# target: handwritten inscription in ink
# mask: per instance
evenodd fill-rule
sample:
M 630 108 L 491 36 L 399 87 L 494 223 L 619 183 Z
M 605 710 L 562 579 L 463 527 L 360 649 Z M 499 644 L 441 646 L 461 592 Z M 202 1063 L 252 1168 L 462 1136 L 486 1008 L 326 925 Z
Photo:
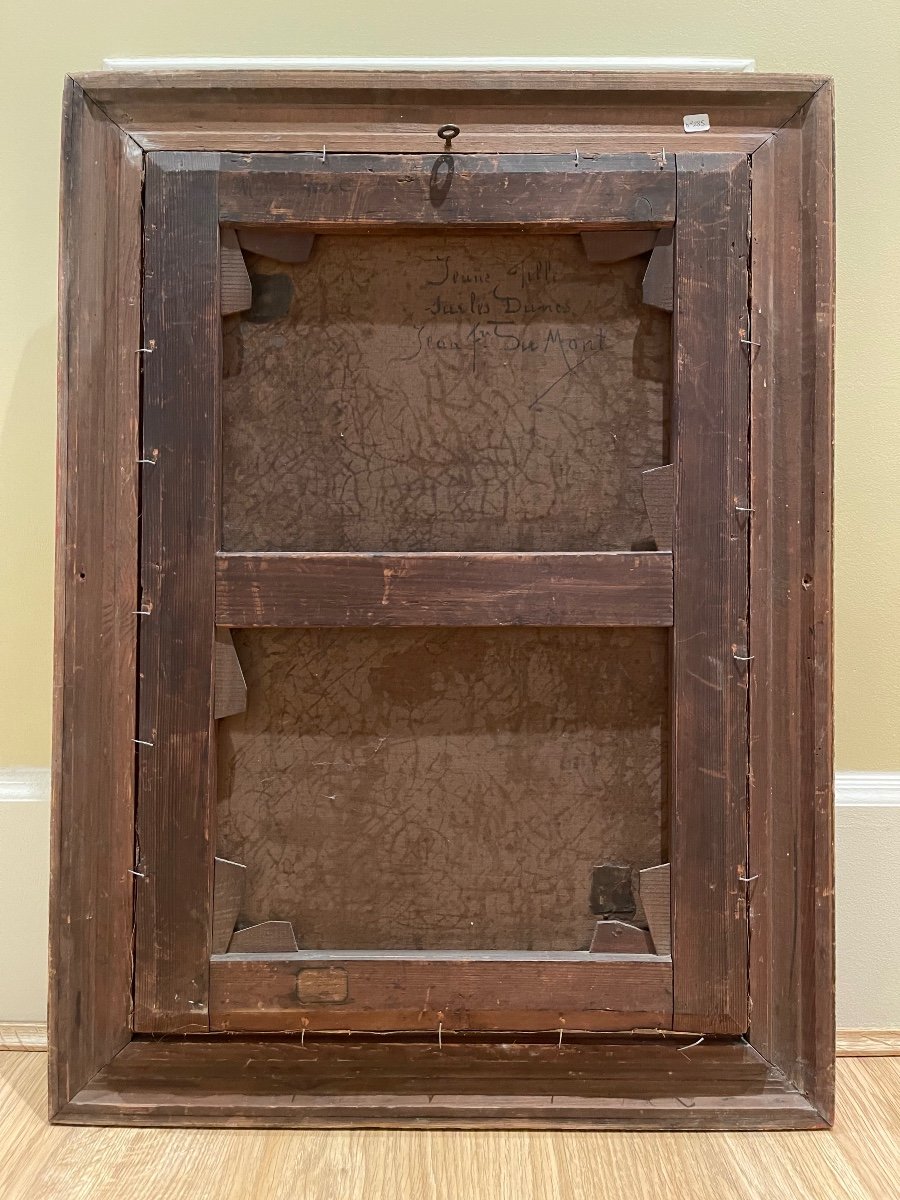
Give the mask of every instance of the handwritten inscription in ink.
M 223 538 L 229 549 L 314 550 L 543 550 L 621 549 L 649 534 L 641 491 L 641 471 L 668 461 L 666 398 L 670 368 L 670 317 L 641 303 L 642 259 L 607 265 L 588 262 L 578 238 L 570 235 L 458 234 L 423 232 L 412 235 L 319 235 L 307 263 L 257 263 L 257 270 L 290 277 L 290 309 L 268 324 L 240 323 L 240 367 L 225 380 Z
M 421 320 L 414 324 L 415 346 L 398 361 L 412 362 L 424 354 L 464 354 L 470 356 L 472 373 L 477 372 L 483 352 L 495 351 L 502 356 L 555 354 L 563 358 L 567 373 L 572 367 L 569 355 L 593 356 L 604 349 L 604 332 L 584 311 L 588 297 L 582 295 L 580 306 L 571 298 L 573 281 L 551 256 L 534 254 L 491 266 L 460 265 L 450 253 L 438 253 L 424 259 L 424 277 L 413 285 L 421 295 Z

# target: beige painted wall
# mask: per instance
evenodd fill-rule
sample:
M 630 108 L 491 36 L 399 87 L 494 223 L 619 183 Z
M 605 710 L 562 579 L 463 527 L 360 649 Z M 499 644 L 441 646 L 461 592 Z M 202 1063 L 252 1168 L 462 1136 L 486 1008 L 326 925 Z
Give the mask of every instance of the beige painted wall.
M 895 514 L 900 508 L 900 393 L 896 327 L 900 303 L 900 236 L 892 207 L 900 191 L 900 154 L 896 153 L 896 82 L 900 74 L 900 28 L 896 0 L 877 0 L 861 9 L 842 0 L 707 1 L 689 6 L 654 0 L 642 4 L 600 5 L 582 0 L 503 0 L 381 4 L 271 0 L 250 9 L 227 0 L 84 0 L 80 5 L 0 0 L 0 27 L 4 28 L 0 97 L 0 399 L 0 766 L 46 766 L 50 753 L 51 648 L 55 393 L 55 294 L 59 104 L 64 72 L 98 68 L 104 56 L 173 55 L 454 55 L 694 55 L 756 57 L 759 70 L 831 73 L 836 79 L 838 120 L 837 548 L 836 557 L 837 673 L 837 762 L 845 770 L 900 770 L 900 640 L 893 632 L 900 596 Z M 15 854 L 23 876 L 43 886 L 47 844 L 42 821 L 8 820 L 6 828 L 22 828 Z M 6 914 L 0 914 L 0 945 L 4 957 L 36 953 Z
M 837 556 L 837 761 L 842 769 L 899 769 L 900 760 L 900 640 L 891 633 L 900 603 L 900 574 L 894 516 L 900 507 L 900 372 L 896 327 L 900 303 L 900 237 L 892 206 L 900 192 L 900 154 L 896 154 L 896 81 L 900 73 L 900 29 L 896 0 L 877 0 L 861 9 L 840 0 L 705 1 L 691 6 L 656 0 L 640 4 L 600 5 L 579 0 L 508 0 L 493 4 L 478 0 L 386 4 L 268 0 L 252 9 L 226 0 L 85 0 L 79 5 L 2 0 L 3 18 L 0 231 L 0 653 L 5 683 L 0 689 L 0 764 L 43 765 L 49 762 L 55 355 L 55 284 L 59 102 L 64 72 L 99 67 L 104 55 L 451 54 L 607 54 L 755 56 L 759 70 L 827 72 L 836 79 L 838 122 Z

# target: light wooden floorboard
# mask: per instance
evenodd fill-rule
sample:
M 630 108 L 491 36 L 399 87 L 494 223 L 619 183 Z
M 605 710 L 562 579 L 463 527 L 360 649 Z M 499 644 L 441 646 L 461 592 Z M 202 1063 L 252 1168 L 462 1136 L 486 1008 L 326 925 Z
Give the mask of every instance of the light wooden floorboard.
M 573 1200 L 607 1196 L 633 1200 L 890 1200 L 900 1194 L 900 1058 L 845 1059 L 838 1062 L 838 1117 L 834 1131 L 806 1133 L 594 1133 L 167 1130 L 50 1127 L 46 1121 L 45 1056 L 12 1052 L 0 1055 L 0 1196 L 5 1200 L 359 1200 Z

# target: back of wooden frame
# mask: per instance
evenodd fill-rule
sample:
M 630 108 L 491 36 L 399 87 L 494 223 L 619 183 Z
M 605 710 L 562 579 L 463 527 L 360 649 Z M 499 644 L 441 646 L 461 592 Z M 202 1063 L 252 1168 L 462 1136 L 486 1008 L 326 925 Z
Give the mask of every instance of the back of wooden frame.
M 601 155 L 579 167 L 554 156 L 386 156 L 336 155 L 322 165 L 316 155 L 226 156 L 151 153 L 146 180 L 143 447 L 146 471 L 142 507 L 141 653 L 136 940 L 134 1029 L 154 1033 L 300 1028 L 423 1029 L 447 1022 L 449 1028 L 671 1028 L 708 1034 L 745 1032 L 747 1007 L 746 908 L 741 890 L 746 873 L 747 786 L 746 623 L 747 608 L 748 360 L 742 334 L 747 312 L 748 168 L 742 155 L 627 156 Z M 417 229 L 421 222 L 486 229 L 613 228 L 675 221 L 676 187 L 674 446 L 676 502 L 672 827 L 675 993 L 668 963 L 599 957 L 568 963 L 535 957 L 530 969 L 544 981 L 527 1006 L 521 986 L 501 981 L 523 967 L 497 951 L 492 961 L 448 963 L 340 961 L 359 989 L 378 996 L 381 974 L 394 971 L 395 1010 L 382 1011 L 384 1002 L 304 1008 L 289 996 L 299 962 L 220 958 L 208 980 L 214 778 L 210 741 L 215 569 L 219 422 L 218 221 L 332 228 Z M 470 1004 L 451 1012 L 442 997 L 466 995 L 460 984 L 437 986 L 448 973 L 467 983 Z M 435 167 L 452 172 L 453 187 L 434 204 Z M 430 1007 L 413 1002 L 420 990 L 436 998 Z
M 67 85 L 61 292 L 61 424 L 51 952 L 51 1111 L 60 1121 L 217 1121 L 200 1084 L 168 1119 L 161 1096 L 125 1115 L 122 1091 L 142 1097 L 143 1042 L 124 1058 L 130 1035 L 131 902 L 135 879 L 133 755 L 127 739 L 145 740 L 134 724 L 137 587 L 136 550 L 137 366 L 142 349 L 137 317 L 143 148 L 258 149 L 262 131 L 234 132 L 227 119 L 196 127 L 179 106 L 191 87 L 213 113 L 219 100 L 207 80 L 153 82 L 96 77 Z M 702 1126 L 800 1126 L 830 1120 L 833 1098 L 833 930 L 831 888 L 831 500 L 833 285 L 832 97 L 828 81 L 759 77 L 683 85 L 693 101 L 704 93 L 717 133 L 704 145 L 750 152 L 753 211 L 751 345 L 751 447 L 750 794 L 750 1040 L 797 1101 L 775 1103 L 771 1080 L 746 1109 L 729 1100 L 700 1108 Z M 592 143 L 627 150 L 663 139 L 646 125 L 650 92 L 663 123 L 684 103 L 668 79 L 612 80 L 593 77 L 578 84 L 619 105 L 615 126 Z M 546 84 L 504 96 L 506 114 L 481 135 L 480 149 L 501 149 L 504 135 Z M 275 1117 L 251 1106 L 246 1123 L 329 1123 L 328 1114 Z M 293 116 L 278 115 L 280 147 L 301 148 L 318 130 L 289 132 Z M 98 432 L 117 428 L 117 453 L 100 463 L 92 452 Z M 587 1124 L 642 1123 L 635 1113 L 600 1116 L 596 1106 L 575 1119 Z M 121 1060 L 117 1099 L 103 1101 L 100 1079 Z M 244 80 L 265 114 L 273 80 Z M 519 144 L 533 150 L 569 135 L 564 126 Z M 424 113 L 440 104 L 428 81 L 419 81 Z M 636 1075 L 653 1048 L 637 1043 L 632 1049 Z M 484 78 L 470 80 L 474 107 L 487 95 Z M 684 1091 L 703 1091 L 702 1078 L 684 1072 Z M 75 702 L 86 685 L 97 698 L 94 708 Z M 402 149 L 400 134 L 381 131 L 374 137 Z M 655 1120 L 676 1126 L 674 1112 L 660 1110 Z M 399 97 L 410 81 L 393 81 Z
M 312 1028 L 419 1029 L 454 1020 L 439 996 L 458 995 L 466 980 L 473 1011 L 455 1014 L 464 1027 L 513 1028 L 671 1028 L 672 962 L 599 956 L 552 962 L 537 954 L 531 964 L 511 961 L 501 951 L 483 963 L 369 963 L 350 970 L 356 987 L 377 994 L 384 971 L 396 973 L 394 1010 L 370 1000 L 366 1011 L 348 1012 L 346 1005 L 284 1008 L 284 989 L 266 961 L 225 958 L 214 965 L 215 996 L 208 975 L 213 823 L 215 807 L 211 660 L 215 613 L 221 366 L 218 265 L 219 222 L 262 224 L 300 223 L 313 229 L 455 227 L 522 230 L 653 227 L 675 220 L 675 164 L 649 155 L 604 155 L 576 167 L 568 158 L 534 155 L 481 157 L 333 155 L 322 165 L 317 155 L 231 156 L 157 152 L 148 156 L 145 182 L 143 440 L 141 609 L 137 818 L 138 865 L 135 910 L 135 1031 L 190 1034 L 212 1029 Z M 436 168 L 451 173 L 452 188 L 435 196 Z M 715 932 L 700 921 L 690 938 L 703 946 Z M 544 982 L 523 998 L 523 970 Z M 290 984 L 298 968 L 287 960 L 281 972 Z M 419 993 L 437 996 L 431 1007 L 418 1001 Z M 461 982 L 437 985 L 447 974 Z M 492 1015 L 502 994 L 511 998 Z M 598 567 L 616 555 L 598 555 Z M 601 614 L 585 623 L 609 623 Z M 404 1004 L 403 979 L 412 998 Z M 697 407 L 713 399 L 706 391 Z

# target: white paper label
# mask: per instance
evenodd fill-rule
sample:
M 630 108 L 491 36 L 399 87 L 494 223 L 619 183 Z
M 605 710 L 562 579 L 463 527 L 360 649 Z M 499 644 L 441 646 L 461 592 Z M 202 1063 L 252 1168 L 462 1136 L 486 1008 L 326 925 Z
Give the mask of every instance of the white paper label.
M 708 131 L 710 128 L 709 116 L 705 113 L 685 115 L 683 119 L 684 132 L 699 132 Z

